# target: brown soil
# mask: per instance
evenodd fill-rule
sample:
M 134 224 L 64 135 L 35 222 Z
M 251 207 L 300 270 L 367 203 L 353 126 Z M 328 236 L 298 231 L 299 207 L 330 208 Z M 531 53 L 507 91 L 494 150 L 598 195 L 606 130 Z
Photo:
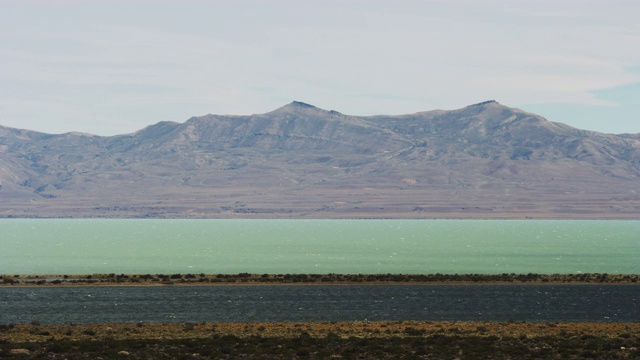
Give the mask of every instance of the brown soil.
M 350 359 L 393 358 L 421 359 L 476 358 L 518 359 L 525 358 L 612 358 L 631 359 L 640 357 L 640 323 L 527 323 L 505 322 L 443 322 L 401 321 L 397 322 L 329 322 L 295 323 L 186 323 L 162 324 L 149 323 L 129 324 L 80 324 L 46 325 L 38 324 L 0 325 L 0 357 L 89 359 L 87 358 L 173 358 L 194 359 L 217 358 L 346 358 Z

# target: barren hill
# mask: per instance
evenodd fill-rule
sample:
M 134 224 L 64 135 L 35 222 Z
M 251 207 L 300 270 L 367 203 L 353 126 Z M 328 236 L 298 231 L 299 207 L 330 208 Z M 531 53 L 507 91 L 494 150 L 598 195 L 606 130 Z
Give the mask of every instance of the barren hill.
M 439 110 L 399 116 L 349 116 L 296 101 L 266 114 L 243 116 L 208 115 L 192 118 L 183 123 L 161 122 L 131 134 L 108 137 L 77 133 L 53 135 L 24 130 L 0 127 L 0 217 L 306 217 L 317 218 L 358 217 L 459 218 L 638 218 L 640 214 L 640 134 L 615 135 L 579 130 L 563 124 L 550 122 L 539 116 L 488 101 L 452 111 Z

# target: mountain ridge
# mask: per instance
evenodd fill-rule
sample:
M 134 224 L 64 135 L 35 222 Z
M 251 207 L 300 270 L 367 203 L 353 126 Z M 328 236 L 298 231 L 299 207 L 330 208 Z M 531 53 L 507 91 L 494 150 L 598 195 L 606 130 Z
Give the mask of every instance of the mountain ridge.
M 0 126 L 0 217 L 331 217 L 540 218 L 637 218 L 640 212 L 640 134 L 606 134 L 577 129 L 491 100 L 453 110 L 434 110 L 403 115 L 352 116 L 295 101 L 267 113 L 248 115 L 207 115 L 191 118 L 183 123 L 162 121 L 129 134 L 108 137 L 74 132 L 56 135 Z

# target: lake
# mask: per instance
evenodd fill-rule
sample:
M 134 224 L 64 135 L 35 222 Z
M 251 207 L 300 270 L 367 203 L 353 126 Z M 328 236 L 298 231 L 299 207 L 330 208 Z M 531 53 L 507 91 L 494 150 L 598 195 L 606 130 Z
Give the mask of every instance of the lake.
M 439 320 L 462 321 L 563 321 L 640 322 L 640 294 L 638 285 L 518 285 L 357 285 L 333 286 L 329 285 L 295 286 L 282 285 L 270 286 L 215 286 L 193 287 L 174 286 L 90 287 L 0 287 L 0 323 L 28 323 L 34 321 L 46 323 L 176 322 L 343 321 Z
M 640 221 L 510 220 L 257 220 L 253 219 L 213 220 L 30 219 L 1 219 L 0 227 L 0 274 L 79 274 L 112 273 L 162 274 L 175 273 L 372 273 L 597 273 L 621 274 L 640 273 Z

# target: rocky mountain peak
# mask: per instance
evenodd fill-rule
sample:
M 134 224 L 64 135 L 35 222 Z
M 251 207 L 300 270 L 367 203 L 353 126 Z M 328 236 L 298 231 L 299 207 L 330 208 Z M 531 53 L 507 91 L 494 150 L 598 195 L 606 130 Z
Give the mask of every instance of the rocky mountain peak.
M 497 101 L 493 100 L 487 100 L 489 101 L 485 101 L 478 103 L 470 105 L 468 106 L 476 106 L 474 107 L 481 106 L 497 105 L 501 106 Z
M 0 126 L 0 217 L 40 216 L 165 217 L 226 217 L 245 216 L 268 217 L 535 217 L 636 218 L 640 210 L 640 138 L 636 135 L 612 135 L 579 130 L 490 100 L 455 110 L 439 110 L 399 116 L 351 116 L 321 109 L 306 103 L 294 101 L 269 113 L 245 116 L 213 115 L 192 118 L 183 123 L 161 122 L 132 134 L 107 137 L 72 134 L 52 135 Z
M 319 115 L 332 114 L 337 112 L 326 111 L 328 110 L 321 109 L 310 104 L 298 101 L 294 101 L 290 103 L 265 114 L 263 115 L 276 115 L 280 114 L 301 115 Z
M 314 106 L 313 105 L 298 101 L 293 101 L 293 102 L 289 104 L 289 106 L 305 108 L 317 108 Z

